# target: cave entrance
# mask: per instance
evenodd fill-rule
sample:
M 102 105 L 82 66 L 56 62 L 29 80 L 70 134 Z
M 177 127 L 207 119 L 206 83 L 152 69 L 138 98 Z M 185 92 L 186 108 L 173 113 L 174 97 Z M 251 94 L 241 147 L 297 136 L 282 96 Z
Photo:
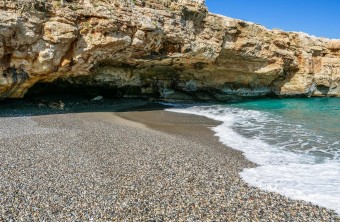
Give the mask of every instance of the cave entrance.
M 146 96 L 142 95 L 141 88 L 136 86 L 129 86 L 119 87 L 115 85 L 111 85 L 107 84 L 105 85 L 101 85 L 94 83 L 90 82 L 90 84 L 78 83 L 71 82 L 63 80 L 57 80 L 50 83 L 38 83 L 29 89 L 25 95 L 25 98 L 29 99 L 34 98 L 44 97 L 49 98 L 54 98 L 67 99 L 71 97 L 75 97 L 85 99 L 91 99 L 99 96 L 110 99 L 127 98 L 142 98 Z

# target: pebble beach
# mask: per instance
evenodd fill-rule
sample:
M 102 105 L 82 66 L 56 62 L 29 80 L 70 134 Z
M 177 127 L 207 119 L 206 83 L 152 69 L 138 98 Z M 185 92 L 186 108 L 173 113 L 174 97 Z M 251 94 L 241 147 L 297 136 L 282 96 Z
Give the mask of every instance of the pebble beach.
M 242 153 L 221 144 L 210 129 L 219 123 L 203 117 L 164 111 L 161 105 L 143 104 L 113 112 L 75 112 L 56 114 L 14 117 L 0 116 L 0 221 L 340 221 L 339 217 L 333 211 L 302 201 L 293 200 L 275 193 L 266 192 L 249 186 L 240 179 L 239 173 L 245 168 L 250 168 L 256 166 L 244 158 Z

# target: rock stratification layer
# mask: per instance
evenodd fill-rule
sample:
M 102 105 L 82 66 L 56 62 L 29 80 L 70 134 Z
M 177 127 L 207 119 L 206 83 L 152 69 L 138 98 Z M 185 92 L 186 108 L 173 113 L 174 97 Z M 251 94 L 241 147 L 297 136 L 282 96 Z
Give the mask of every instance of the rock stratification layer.
M 291 96 L 340 96 L 340 41 L 313 37 L 302 33 L 286 32 L 275 30 L 269 30 L 259 25 L 209 13 L 203 0 L 124 0 L 89 0 L 49 1 L 17 0 L 9 1 L 0 0 L 0 98 L 22 98 L 30 88 L 38 83 L 50 83 L 60 87 L 70 86 L 75 87 L 102 87 L 111 90 L 113 96 L 158 96 L 162 98 L 184 99 L 188 98 L 225 100 L 233 96 L 261 96 L 268 95 Z

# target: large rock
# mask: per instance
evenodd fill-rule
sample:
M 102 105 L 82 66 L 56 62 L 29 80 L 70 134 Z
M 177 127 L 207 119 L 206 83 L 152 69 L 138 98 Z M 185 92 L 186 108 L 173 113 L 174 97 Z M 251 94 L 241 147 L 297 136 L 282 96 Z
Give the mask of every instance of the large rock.
M 120 90 L 119 96 L 137 96 L 146 95 L 166 98 L 183 99 L 192 98 L 209 100 L 214 99 L 225 100 L 235 96 L 263 96 L 267 95 L 290 96 L 340 96 L 340 41 L 313 37 L 303 33 L 287 32 L 276 30 L 269 30 L 259 25 L 209 13 L 203 0 L 146 0 L 142 1 L 108 0 L 65 1 L 63 6 L 58 0 L 49 2 L 29 0 L 8 1 L 0 0 L 0 97 L 21 98 L 35 83 L 50 83 L 61 86 L 72 85 L 112 88 L 115 93 Z

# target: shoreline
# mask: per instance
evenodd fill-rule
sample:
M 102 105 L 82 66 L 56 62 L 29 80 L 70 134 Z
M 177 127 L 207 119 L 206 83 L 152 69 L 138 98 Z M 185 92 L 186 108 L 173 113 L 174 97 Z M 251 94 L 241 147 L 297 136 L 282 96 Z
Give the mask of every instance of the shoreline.
M 235 179 L 240 181 L 240 186 L 244 186 L 252 192 L 257 192 L 274 199 L 281 199 L 278 204 L 282 205 L 286 205 L 287 209 L 291 208 L 291 204 L 305 205 L 308 207 L 319 209 L 323 209 L 332 213 L 334 217 L 333 221 L 340 221 L 340 217 L 334 211 L 303 200 L 296 200 L 282 195 L 275 192 L 265 191 L 247 184 L 240 176 L 239 173 L 246 168 L 254 168 L 259 165 L 252 162 L 245 157 L 242 151 L 231 148 L 221 143 L 215 133 L 211 128 L 215 127 L 221 124 L 222 122 L 211 119 L 207 117 L 191 114 L 177 113 L 163 110 L 151 111 L 147 109 L 146 113 L 142 111 L 139 114 L 127 112 L 127 114 L 117 114 L 121 117 L 131 121 L 141 123 L 152 129 L 188 139 L 189 138 L 211 147 L 214 151 L 219 150 L 226 155 L 230 155 L 234 158 L 238 159 L 238 163 L 236 168 L 232 175 L 239 178 Z M 280 201 L 286 202 L 284 204 Z M 285 218 L 286 221 L 289 218 Z
M 33 131 L 7 138 L 0 138 L 0 149 L 2 156 L 0 183 L 0 219 L 5 220 L 9 218 L 60 220 L 88 219 L 101 220 L 213 220 L 242 221 L 250 220 L 301 221 L 339 221 L 339 217 L 332 211 L 301 201 L 292 200 L 278 194 L 263 191 L 247 185 L 239 176 L 239 171 L 256 165 L 245 158 L 241 152 L 223 145 L 209 128 L 216 126 L 218 122 L 204 117 L 164 111 L 161 105 L 151 104 L 118 112 L 69 113 L 55 115 L 27 117 L 36 124 Z M 13 131 L 23 127 L 19 125 Z

